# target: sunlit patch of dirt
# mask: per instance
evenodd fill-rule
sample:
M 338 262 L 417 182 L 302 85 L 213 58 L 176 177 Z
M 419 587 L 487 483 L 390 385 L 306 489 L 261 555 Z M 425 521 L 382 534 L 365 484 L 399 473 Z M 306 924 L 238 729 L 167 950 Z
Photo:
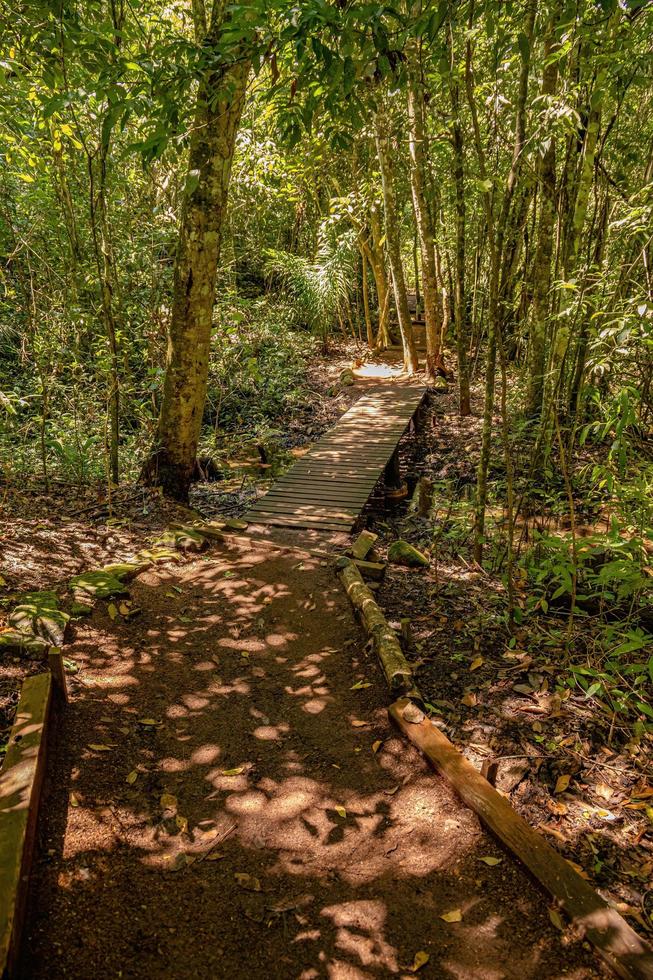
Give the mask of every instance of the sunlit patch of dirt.
M 404 974 L 418 951 L 426 951 L 433 976 L 468 978 L 571 976 L 581 979 L 605 975 L 581 944 L 562 945 L 541 896 L 506 856 L 497 870 L 479 860 L 498 851 L 476 819 L 387 725 L 385 688 L 333 572 L 324 561 L 233 544 L 185 566 L 160 570 L 133 584 L 133 595 L 142 611 L 137 619 L 112 621 L 101 604 L 88 623 L 78 625 L 67 653 L 80 669 L 72 680 L 73 704 L 62 720 L 52 757 L 52 788 L 41 829 L 42 846 L 33 879 L 25 965 L 30 977 L 130 975 L 136 977 L 217 976 L 370 978 Z M 461 909 L 462 924 L 442 920 L 451 909 Z

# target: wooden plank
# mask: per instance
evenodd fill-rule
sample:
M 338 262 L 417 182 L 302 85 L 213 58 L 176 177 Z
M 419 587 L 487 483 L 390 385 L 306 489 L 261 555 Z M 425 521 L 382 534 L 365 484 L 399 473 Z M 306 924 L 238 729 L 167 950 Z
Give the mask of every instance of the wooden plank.
M 400 699 L 388 709 L 391 720 L 445 777 L 453 786 L 460 797 L 527 868 L 556 901 L 618 975 L 629 980 L 653 980 L 653 948 L 626 923 L 544 838 L 533 829 L 452 744 L 440 730 L 408 699 Z M 412 723 L 403 714 L 408 706 L 409 716 L 417 719 Z
M 316 519 L 323 519 L 352 524 L 360 512 L 358 508 L 351 509 L 322 507 L 309 505 L 307 506 L 270 502 L 260 510 L 268 514 L 281 514 Z
M 251 523 L 257 523 L 322 530 L 333 530 L 348 533 L 353 525 L 353 522 L 343 523 L 337 523 L 332 521 L 311 519 L 275 514 L 258 513 L 249 515 Z
M 44 773 L 46 748 L 46 730 L 52 702 L 52 678 L 49 671 L 26 678 L 23 684 L 3 766 L 0 772 L 0 977 L 11 976 L 17 964 L 20 936 L 24 918 L 30 870 L 37 824 L 38 806 Z
M 66 674 L 63 662 L 63 656 L 61 648 L 57 647 L 51 647 L 48 652 L 48 662 L 57 691 L 63 703 L 68 705 L 69 699 Z
M 339 506 L 359 509 L 369 499 L 369 494 L 365 491 L 358 494 L 343 494 L 330 496 L 324 492 L 320 492 L 314 489 L 303 491 L 297 488 L 288 488 L 285 492 L 270 492 L 255 505 L 262 504 L 266 500 L 277 503 L 282 501 L 291 500 L 298 505 L 305 504 L 323 505 L 331 507 Z

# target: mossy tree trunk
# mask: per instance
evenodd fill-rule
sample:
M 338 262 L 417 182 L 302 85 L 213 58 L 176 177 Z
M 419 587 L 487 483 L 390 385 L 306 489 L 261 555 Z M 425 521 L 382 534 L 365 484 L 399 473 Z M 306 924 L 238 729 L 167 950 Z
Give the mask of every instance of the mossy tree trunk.
M 173 298 L 163 396 L 154 446 L 142 472 L 144 482 L 161 486 L 167 495 L 180 500 L 187 498 L 195 463 L 206 395 L 216 277 L 235 142 L 242 111 L 250 65 L 248 57 L 242 56 L 207 71 L 199 86 L 174 274 Z M 222 28 L 222 16 L 213 16 L 204 44 L 207 55 L 216 54 Z

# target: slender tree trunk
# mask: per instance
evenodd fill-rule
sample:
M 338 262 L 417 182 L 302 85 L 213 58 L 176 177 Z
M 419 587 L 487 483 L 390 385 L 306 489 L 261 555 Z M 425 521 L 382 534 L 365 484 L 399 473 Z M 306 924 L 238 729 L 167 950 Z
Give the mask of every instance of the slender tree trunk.
M 217 70 L 208 70 L 199 87 L 174 275 L 173 299 L 163 397 L 155 443 L 150 457 L 143 467 L 142 478 L 147 482 L 161 485 L 165 493 L 181 501 L 187 498 L 195 463 L 206 395 L 216 277 L 234 149 L 251 63 L 244 58 Z M 222 26 L 217 24 L 209 32 L 204 46 L 208 53 L 216 43 Z
M 362 275 L 362 294 L 366 331 L 367 345 L 371 350 L 374 345 L 374 336 L 371 319 L 369 299 L 368 276 L 368 262 L 365 249 L 361 245 Z
M 433 379 L 441 365 L 442 326 L 438 311 L 437 278 L 435 260 L 435 240 L 432 217 L 426 198 L 426 186 L 424 94 L 419 64 L 414 59 L 409 68 L 408 104 L 411 190 L 421 257 L 426 340 L 426 379 Z
M 567 281 L 575 274 L 577 267 L 582 233 L 586 218 L 590 193 L 593 181 L 596 152 L 601 116 L 601 99 L 606 70 L 602 68 L 597 77 L 592 91 L 591 102 L 576 186 L 575 203 L 564 254 L 564 273 Z M 571 339 L 571 325 L 569 316 L 561 316 L 551 352 L 543 411 L 544 425 L 549 427 L 553 416 L 554 402 L 563 394 L 564 384 L 563 377 Z M 570 300 L 566 300 L 566 305 L 570 306 Z
M 383 109 L 379 107 L 376 113 L 376 143 L 382 182 L 385 220 L 386 239 L 404 357 L 404 369 L 410 374 L 414 374 L 418 368 L 418 361 L 409 308 L 401 250 L 400 233 L 394 184 L 394 170 L 391 163 L 387 122 Z
M 450 25 L 450 34 L 449 38 L 451 66 L 449 89 L 452 112 L 453 173 L 455 191 L 455 216 L 456 234 L 454 300 L 454 319 L 456 335 L 459 388 L 459 411 L 461 416 L 468 416 L 471 412 L 469 365 L 469 329 L 467 319 L 465 288 L 466 212 L 465 202 L 463 137 L 460 116 L 460 90 L 457 66 L 455 62 L 453 31 Z
M 106 185 L 110 134 L 102 134 L 96 160 L 88 156 L 90 218 L 103 319 L 109 346 L 108 424 L 107 450 L 109 461 L 109 478 L 113 485 L 119 484 L 119 446 L 120 384 L 118 344 L 118 330 L 115 308 L 116 272 L 109 224 Z
M 386 350 L 390 344 L 389 321 L 389 286 L 384 253 L 381 216 L 378 208 L 375 203 L 370 210 L 370 228 L 372 241 L 369 258 L 375 282 L 377 297 L 379 319 L 375 345 L 378 350 Z
M 501 271 L 506 232 L 509 227 L 512 204 L 521 168 L 525 136 L 525 120 L 530 62 L 530 51 L 536 11 L 535 0 L 529 0 L 525 19 L 526 51 L 522 51 L 522 60 L 515 116 L 515 133 L 511 165 L 508 173 L 499 216 L 495 218 L 494 201 L 489 187 L 483 192 L 490 250 L 490 276 L 488 322 L 488 347 L 481 454 L 477 474 L 477 493 L 474 538 L 474 559 L 480 564 L 483 556 L 487 483 L 492 436 L 496 370 L 497 343 L 502 343 L 501 355 L 504 356 L 500 294 Z M 467 42 L 465 80 L 481 181 L 488 185 L 488 175 L 484 148 L 482 143 L 474 90 L 471 37 L 471 32 Z M 473 3 L 469 15 L 469 28 L 473 26 Z
M 551 283 L 551 267 L 554 239 L 556 180 L 556 144 L 555 135 L 551 133 L 544 153 L 538 158 L 537 169 L 538 203 L 539 211 L 535 252 L 532 271 L 533 301 L 529 333 L 528 364 L 528 383 L 525 408 L 528 415 L 537 415 L 541 412 L 544 387 L 544 378 L 546 366 L 546 344 L 548 316 L 550 307 L 549 294 Z M 555 95 L 558 77 L 558 60 L 550 60 L 555 44 L 552 24 L 546 39 L 544 49 L 545 63 L 540 94 L 545 103 Z

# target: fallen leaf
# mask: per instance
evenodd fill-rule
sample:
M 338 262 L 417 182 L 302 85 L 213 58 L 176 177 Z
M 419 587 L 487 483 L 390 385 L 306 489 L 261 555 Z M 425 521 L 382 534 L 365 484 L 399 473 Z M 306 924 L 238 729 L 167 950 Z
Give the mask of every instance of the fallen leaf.
M 80 801 L 76 794 L 71 792 L 70 797 L 70 805 L 73 807 L 77 807 L 80 805 Z
M 474 707 L 477 703 L 477 695 L 473 692 L 466 692 L 461 700 L 463 704 L 469 707 Z
M 346 819 L 347 814 L 346 812 L 346 808 L 343 806 L 336 806 L 335 808 L 336 812 L 342 819 Z
M 416 973 L 430 961 L 430 955 L 424 951 L 420 951 L 415 954 L 412 965 L 408 967 L 409 972 Z
M 383 744 L 381 740 L 378 740 L 373 743 L 372 748 L 373 753 L 377 753 Z
M 397 785 L 389 789 L 384 790 L 384 794 L 387 795 L 394 795 L 399 789 L 399 785 Z
M 240 775 L 244 771 L 244 767 L 239 767 L 227 770 L 222 770 L 221 775 L 230 777 Z
M 488 866 L 493 867 L 501 863 L 503 859 L 500 857 L 484 856 L 478 859 L 483 862 Z
M 118 607 L 118 610 L 121 616 L 128 616 L 131 608 L 130 605 L 125 602 L 121 602 Z
M 352 722 L 352 727 L 358 727 L 356 728 L 364 727 L 370 724 L 368 721 L 359 720 L 355 720 L 353 721 Z
M 138 724 L 148 727 L 157 727 L 163 724 L 161 721 L 153 718 L 142 718 L 138 720 Z
M 558 910 L 554 908 L 549 910 L 549 918 L 552 923 L 558 930 L 563 931 L 564 929 L 564 925 L 562 919 Z
M 554 793 L 557 794 L 564 792 L 568 787 L 570 783 L 571 778 L 571 774 L 565 774 L 558 777 L 554 790 Z
M 564 815 L 568 812 L 568 808 L 562 801 L 552 800 L 547 800 L 546 807 L 553 813 L 557 815 Z
M 170 809 L 176 809 L 177 805 L 177 799 L 174 795 L 167 793 L 163 793 L 160 798 L 160 804 L 161 808 L 165 810 Z
M 611 799 L 614 792 L 611 786 L 604 783 L 599 783 L 594 785 L 593 789 L 596 794 L 606 801 Z
M 132 770 L 127 776 L 125 781 L 132 786 L 134 784 L 138 776 L 137 770 Z
M 371 682 L 357 681 L 349 690 L 359 690 L 371 687 Z
M 215 861 L 223 859 L 226 853 L 218 851 L 214 851 L 205 856 L 204 860 L 211 861 Z
M 118 612 L 117 608 L 114 603 L 110 603 L 107 608 L 108 615 L 112 621 L 116 619 Z
M 234 878 L 243 889 L 250 891 L 259 892 L 261 891 L 261 887 L 259 879 L 246 873 L 235 873 Z
M 89 743 L 87 747 L 95 751 L 102 752 L 108 752 L 112 751 L 112 747 L 108 745 L 102 744 L 93 743 Z
M 188 829 L 188 820 L 186 817 L 179 815 L 175 815 L 175 821 L 176 825 L 181 833 L 186 833 Z
M 462 920 L 462 912 L 460 908 L 449 911 L 441 915 L 440 918 L 446 922 L 450 923 L 459 922 Z
M 589 880 L 589 876 L 581 866 L 573 861 L 569 859 L 565 859 L 570 866 L 584 879 Z
M 477 669 L 482 666 L 484 662 L 483 658 L 479 656 L 479 657 L 475 658 L 470 665 L 469 670 L 473 671 Z

